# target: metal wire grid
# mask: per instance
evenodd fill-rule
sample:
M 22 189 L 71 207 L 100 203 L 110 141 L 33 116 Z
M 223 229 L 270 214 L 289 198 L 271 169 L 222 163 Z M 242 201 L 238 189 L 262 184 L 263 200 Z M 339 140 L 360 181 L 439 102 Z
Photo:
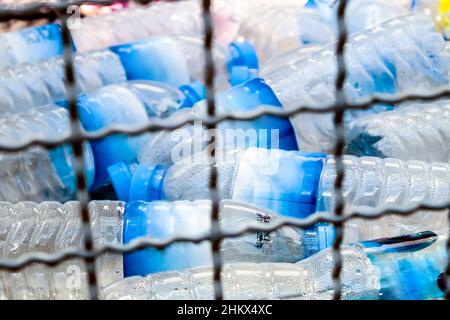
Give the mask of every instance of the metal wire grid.
M 344 205 L 342 191 L 344 172 L 342 157 L 345 142 L 343 117 L 345 110 L 370 108 L 374 103 L 399 103 L 411 100 L 434 100 L 450 96 L 450 90 L 442 90 L 438 92 L 414 94 L 392 97 L 376 96 L 359 103 L 348 104 L 343 89 L 346 77 L 346 68 L 343 54 L 347 36 L 344 18 L 347 0 L 340 0 L 337 13 L 339 32 L 336 48 L 337 74 L 335 85 L 336 100 L 334 104 L 321 108 L 305 106 L 299 106 L 289 111 L 266 107 L 261 107 L 245 114 L 239 113 L 215 114 L 214 81 L 215 70 L 212 55 L 213 25 L 211 18 L 211 0 L 202 0 L 204 30 L 205 70 L 205 83 L 207 90 L 207 116 L 202 120 L 209 129 L 214 129 L 217 124 L 225 120 L 252 120 L 267 114 L 279 117 L 288 117 L 299 113 L 310 112 L 319 113 L 334 112 L 335 129 L 337 140 L 334 152 L 336 163 L 336 176 L 335 187 L 336 204 L 333 214 L 317 213 L 304 219 L 280 218 L 277 222 L 267 226 L 250 226 L 241 228 L 232 232 L 225 232 L 220 229 L 218 218 L 219 199 L 217 189 L 217 169 L 215 165 L 214 140 L 211 144 L 212 169 L 210 180 L 212 207 L 212 225 L 210 234 L 199 237 L 173 237 L 163 241 L 143 238 L 125 245 L 117 245 L 109 244 L 97 247 L 93 246 L 88 209 L 89 198 L 84 173 L 82 142 L 97 140 L 116 133 L 134 135 L 161 130 L 172 130 L 199 119 L 185 119 L 177 122 L 157 121 L 150 121 L 145 126 L 130 128 L 123 126 L 116 126 L 88 133 L 82 130 L 79 120 L 76 104 L 74 75 L 66 10 L 70 5 L 93 4 L 109 5 L 113 0 L 78 0 L 52 3 L 32 3 L 25 5 L 0 6 L 0 22 L 6 22 L 15 19 L 32 21 L 41 18 L 53 20 L 59 17 L 61 21 L 64 46 L 64 55 L 67 93 L 70 109 L 72 131 L 70 136 L 51 140 L 34 139 L 18 145 L 10 145 L 0 144 L 0 152 L 16 152 L 34 145 L 50 148 L 63 144 L 71 144 L 74 150 L 76 176 L 77 176 L 77 197 L 80 203 L 84 237 L 84 248 L 67 248 L 53 254 L 37 252 L 30 252 L 14 259 L 0 257 L 0 270 L 17 271 L 33 263 L 40 263 L 53 266 L 71 258 L 81 258 L 86 261 L 91 299 L 98 299 L 98 289 L 95 268 L 95 259 L 106 252 L 122 254 L 151 247 L 162 249 L 172 244 L 184 242 L 197 243 L 211 240 L 213 253 L 215 299 L 223 299 L 223 291 L 220 275 L 222 264 L 219 247 L 222 239 L 237 237 L 249 232 L 271 232 L 284 226 L 293 226 L 301 228 L 309 227 L 319 222 L 334 223 L 336 235 L 333 245 L 333 262 L 332 277 L 334 290 L 333 299 L 337 300 L 341 299 L 341 286 L 340 277 L 342 269 L 342 259 L 340 249 L 343 239 L 343 224 L 353 218 L 377 219 L 385 215 L 395 214 L 405 216 L 411 215 L 420 210 L 440 211 L 447 209 L 450 222 L 450 201 L 443 205 L 423 204 L 413 208 L 394 210 L 382 210 L 375 212 L 355 212 L 343 215 Z M 450 299 L 450 236 L 446 246 L 449 259 L 444 275 L 445 290 L 444 299 Z M 134 0 L 142 4 L 150 4 L 152 0 Z

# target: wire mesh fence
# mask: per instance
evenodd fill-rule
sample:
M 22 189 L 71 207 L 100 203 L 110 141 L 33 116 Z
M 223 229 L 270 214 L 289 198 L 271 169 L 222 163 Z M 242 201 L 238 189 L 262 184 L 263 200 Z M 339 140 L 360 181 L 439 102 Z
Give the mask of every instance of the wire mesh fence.
M 341 246 L 344 238 L 344 223 L 355 218 L 374 219 L 393 214 L 408 216 L 420 210 L 438 211 L 448 209 L 448 218 L 450 222 L 450 202 L 443 205 L 426 204 L 407 209 L 364 212 L 355 211 L 344 215 L 343 187 L 344 175 L 343 155 L 345 144 L 343 113 L 347 110 L 365 110 L 377 103 L 398 103 L 414 100 L 431 101 L 450 96 L 450 90 L 441 90 L 437 92 L 424 92 L 408 94 L 401 96 L 374 96 L 362 102 L 352 103 L 347 102 L 344 92 L 344 85 L 346 78 L 346 67 L 344 59 L 344 53 L 347 36 L 344 18 L 347 1 L 341 0 L 337 9 L 338 27 L 338 38 L 336 43 L 337 75 L 335 82 L 335 103 L 321 108 L 302 105 L 290 110 L 277 109 L 262 106 L 245 114 L 239 113 L 226 113 L 216 114 L 214 85 L 215 69 L 212 52 L 214 32 L 211 14 L 212 0 L 201 0 L 203 12 L 205 65 L 204 82 L 206 87 L 207 105 L 207 115 L 201 119 L 208 129 L 214 129 L 218 123 L 227 120 L 251 120 L 267 115 L 285 118 L 304 112 L 323 113 L 333 112 L 336 138 L 334 153 L 336 165 L 335 196 L 336 200 L 334 211 L 326 214 L 317 213 L 303 219 L 281 218 L 269 226 L 249 226 L 226 232 L 221 230 L 219 224 L 219 197 L 217 189 L 218 175 L 215 164 L 214 141 L 210 136 L 213 151 L 210 155 L 212 167 L 209 186 L 211 190 L 212 210 L 211 215 L 212 221 L 210 234 L 199 237 L 173 237 L 164 241 L 145 238 L 139 239 L 128 244 L 118 245 L 111 244 L 94 247 L 88 209 L 90 198 L 84 173 L 83 150 L 82 146 L 84 142 L 98 140 L 113 134 L 126 134 L 131 136 L 159 130 L 173 130 L 200 119 L 184 119 L 171 122 L 165 122 L 150 120 L 145 126 L 137 127 L 114 126 L 88 133 L 81 128 L 76 102 L 75 83 L 67 8 L 74 5 L 90 4 L 107 5 L 114 4 L 113 0 L 34 2 L 23 4 L 10 4 L 0 5 L 0 23 L 8 23 L 13 20 L 32 21 L 43 19 L 61 22 L 64 51 L 63 57 L 65 64 L 67 98 L 71 117 L 71 136 L 50 140 L 37 139 L 14 145 L 0 143 L 0 152 L 15 152 L 37 145 L 47 148 L 51 148 L 64 144 L 70 144 L 74 151 L 77 186 L 77 199 L 80 204 L 83 237 L 84 241 L 82 248 L 67 248 L 55 253 L 29 252 L 17 258 L 0 258 L 0 270 L 13 271 L 20 270 L 34 263 L 39 263 L 54 266 L 70 258 L 83 258 L 86 264 L 91 299 L 97 299 L 99 291 L 95 269 L 95 259 L 106 252 L 124 254 L 151 247 L 162 249 L 172 244 L 184 242 L 199 243 L 206 240 L 212 242 L 213 258 L 214 293 L 216 299 L 223 299 L 223 290 L 221 280 L 222 261 L 219 248 L 222 239 L 236 237 L 249 232 L 271 232 L 285 226 L 307 228 L 319 222 L 328 222 L 334 224 L 336 233 L 333 245 L 333 258 L 334 266 L 332 270 L 333 290 L 333 299 L 339 300 L 341 296 L 341 286 L 340 277 L 342 270 Z M 444 272 L 445 293 L 443 298 L 450 299 L 450 259 Z M 135 0 L 138 4 L 149 5 L 153 0 Z M 450 257 L 450 236 L 447 245 L 447 255 Z

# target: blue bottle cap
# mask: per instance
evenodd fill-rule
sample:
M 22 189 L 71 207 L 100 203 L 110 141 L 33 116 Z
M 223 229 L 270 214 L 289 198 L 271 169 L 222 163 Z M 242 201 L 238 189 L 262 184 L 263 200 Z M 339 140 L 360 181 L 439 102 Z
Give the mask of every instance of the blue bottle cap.
M 159 165 L 153 166 L 144 164 L 140 164 L 136 169 L 132 177 L 130 185 L 129 198 L 130 201 L 144 200 L 147 201 L 158 200 L 162 199 L 163 195 L 163 179 L 167 169 L 165 169 Z
M 192 107 L 199 101 L 206 99 L 206 88 L 204 84 L 202 82 L 198 81 L 194 81 L 189 84 L 186 84 L 179 87 L 179 90 L 185 95 L 185 99 L 182 103 L 182 107 L 185 108 L 190 108 Z
M 118 199 L 119 200 L 128 202 L 129 198 L 130 184 L 132 176 L 131 170 L 129 168 L 125 163 L 121 161 L 121 162 L 115 164 L 107 168 L 108 173 L 114 189 Z
M 247 41 L 236 41 L 231 43 L 228 47 L 229 55 L 229 59 L 227 64 L 228 71 L 230 75 L 232 72 L 232 68 L 236 66 L 245 66 L 250 69 L 259 70 L 259 64 L 257 55 L 256 51 L 251 43 Z
M 249 111 L 261 106 L 268 106 L 276 108 L 282 108 L 281 103 L 270 86 L 261 78 L 256 77 L 231 88 L 218 96 L 218 104 L 224 112 L 234 112 Z M 268 115 L 264 115 L 254 120 L 246 122 L 244 121 L 239 121 L 239 127 L 253 129 L 260 133 L 267 129 L 268 136 L 267 139 L 263 139 L 262 144 L 255 145 L 264 148 L 277 148 L 287 150 L 298 150 L 298 147 L 293 127 L 289 119 L 281 117 L 277 117 Z M 222 127 L 230 123 L 232 126 L 232 122 L 221 123 Z
M 257 74 L 255 70 L 250 69 L 246 66 L 233 66 L 231 69 L 229 76 L 229 81 L 232 86 L 235 86 L 245 82 L 253 78 L 257 77 Z

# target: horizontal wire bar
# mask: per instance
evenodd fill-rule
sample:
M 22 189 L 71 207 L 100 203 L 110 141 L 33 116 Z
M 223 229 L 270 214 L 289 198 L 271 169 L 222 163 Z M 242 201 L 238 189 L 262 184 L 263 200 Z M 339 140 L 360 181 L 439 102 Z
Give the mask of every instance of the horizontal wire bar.
M 184 242 L 197 243 L 204 241 L 216 241 L 228 238 L 236 238 L 246 233 L 259 232 L 273 232 L 280 228 L 288 226 L 302 228 L 306 228 L 320 222 L 339 223 L 344 223 L 350 220 L 360 218 L 370 220 L 375 220 L 385 216 L 393 215 L 408 216 L 420 211 L 440 211 L 445 210 L 450 206 L 450 202 L 442 205 L 422 204 L 412 208 L 398 209 L 385 209 L 381 211 L 377 211 L 373 210 L 369 213 L 360 211 L 355 211 L 349 214 L 342 216 L 338 216 L 322 212 L 314 214 L 304 219 L 286 218 L 281 218 L 267 225 L 251 225 L 243 227 L 233 231 L 209 233 L 195 237 L 174 237 L 164 240 L 160 240 L 145 238 L 140 238 L 127 244 L 109 244 L 100 246 L 96 246 L 91 250 L 85 250 L 77 248 L 66 248 L 61 250 L 56 253 L 47 253 L 31 252 L 15 258 L 0 258 L 0 269 L 18 270 L 27 266 L 33 263 L 42 263 L 48 265 L 56 265 L 70 258 L 90 258 L 97 257 L 105 253 L 125 254 L 151 247 L 159 249 L 163 249 L 172 244 Z
M 82 140 L 88 140 L 92 141 L 101 139 L 114 134 L 126 134 L 132 136 L 142 134 L 146 132 L 163 131 L 175 130 L 189 124 L 200 122 L 206 126 L 211 126 L 226 121 L 245 121 L 254 120 L 260 117 L 269 115 L 281 118 L 286 118 L 301 113 L 329 113 L 337 110 L 337 106 L 334 104 L 330 106 L 322 108 L 307 106 L 301 106 L 291 110 L 287 110 L 271 106 L 260 106 L 251 111 L 241 112 L 230 112 L 221 114 L 211 117 L 182 117 L 175 121 L 167 119 L 149 119 L 145 125 L 131 127 L 123 125 L 112 125 L 107 128 L 88 132 L 85 131 L 80 134 L 57 139 L 45 139 L 39 138 L 28 140 L 22 143 L 14 144 L 5 144 L 0 142 L 0 151 L 10 152 L 14 152 L 22 150 L 32 146 L 37 145 L 47 148 L 52 148 L 64 144 Z M 374 104 L 380 103 L 391 104 L 397 104 L 403 102 L 419 100 L 424 101 L 431 101 L 447 97 L 450 98 L 450 90 L 447 89 L 430 94 L 414 94 L 390 98 L 377 96 L 364 102 L 353 104 L 348 104 L 344 110 L 353 110 L 368 109 Z

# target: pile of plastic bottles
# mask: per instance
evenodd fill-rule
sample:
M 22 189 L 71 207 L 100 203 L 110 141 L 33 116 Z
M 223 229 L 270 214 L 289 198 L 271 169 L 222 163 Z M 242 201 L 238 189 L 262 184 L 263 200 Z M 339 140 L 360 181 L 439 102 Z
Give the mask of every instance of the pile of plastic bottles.
M 20 151 L 0 151 L 0 257 L 6 260 L 37 252 L 50 254 L 73 248 L 84 248 L 85 235 L 77 199 L 77 165 L 81 166 L 90 196 L 89 211 L 94 246 L 130 244 L 140 240 L 163 241 L 179 237 L 205 240 L 196 243 L 176 242 L 161 249 L 151 247 L 124 254 L 103 253 L 95 262 L 100 297 L 104 299 L 214 299 L 213 256 L 210 235 L 217 227 L 211 213 L 215 203 L 210 200 L 219 197 L 219 230 L 234 237 L 225 237 L 220 244 L 223 291 L 225 299 L 331 299 L 333 295 L 333 247 L 337 229 L 331 221 L 340 198 L 336 194 L 337 163 L 333 155 L 337 139 L 333 112 L 326 111 L 336 103 L 337 58 L 335 52 L 338 31 L 337 8 L 340 0 L 215 0 L 211 9 L 214 32 L 212 55 L 214 65 L 213 88 L 216 116 L 233 115 L 211 129 L 207 98 L 213 98 L 204 84 L 206 63 L 202 9 L 198 0 L 175 2 L 157 2 L 145 7 L 133 5 L 70 21 L 78 123 L 71 123 L 60 25 L 56 23 L 0 34 L 0 146 L 17 147 L 36 141 L 69 141 L 74 127 L 79 126 L 84 135 L 110 129 L 130 130 L 156 126 L 171 128 L 130 135 L 121 132 L 83 143 L 83 157 L 78 160 L 70 142 L 49 149 L 36 145 Z M 445 272 L 448 262 L 448 205 L 450 201 L 450 100 L 444 99 L 426 102 L 378 103 L 363 110 L 350 109 L 344 112 L 344 178 L 342 187 L 343 215 L 342 272 L 340 276 L 343 299 L 440 299 L 450 287 Z M 347 104 L 363 104 L 375 97 L 391 99 L 411 94 L 429 94 L 450 88 L 449 0 L 348 0 L 345 17 L 348 39 L 343 55 L 347 71 L 343 89 Z M 54 267 L 32 262 L 20 271 L 0 271 L 0 299 L 89 299 L 87 268 L 83 259 L 70 258 Z M 323 217 L 308 227 L 298 228 L 299 219 Z M 320 112 L 292 113 L 303 105 Z M 217 190 L 210 189 L 210 176 L 216 176 Z M 377 219 L 364 220 L 361 215 L 382 215 Z M 268 112 L 249 120 L 247 113 Z M 292 112 L 290 117 L 278 116 L 279 112 Z M 421 207 L 411 214 L 400 214 Z M 247 228 L 261 228 L 256 233 Z

